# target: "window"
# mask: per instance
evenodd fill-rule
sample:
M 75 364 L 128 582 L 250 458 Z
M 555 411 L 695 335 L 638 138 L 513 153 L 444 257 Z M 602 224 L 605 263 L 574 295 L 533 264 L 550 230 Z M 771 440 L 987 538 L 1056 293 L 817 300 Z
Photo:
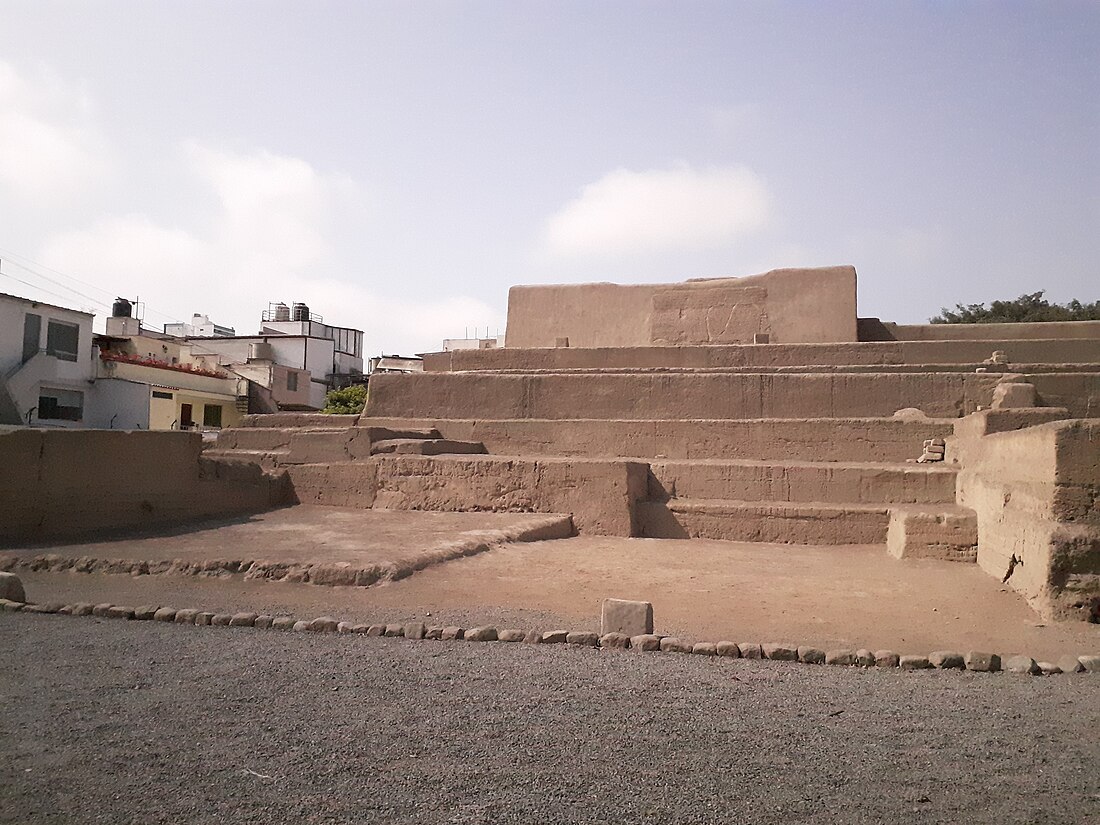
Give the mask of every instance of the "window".
M 38 354 L 40 346 L 41 322 L 41 316 L 33 313 L 26 313 L 25 318 L 23 342 L 22 363 L 25 363 Z
M 297 392 L 298 388 L 298 372 L 288 372 L 287 375 L 286 387 L 289 392 Z
M 222 405 L 208 405 L 204 405 L 203 420 L 204 427 L 222 427 Z
M 37 415 L 40 420 L 55 420 L 78 421 L 82 420 L 83 402 L 83 393 L 77 391 L 54 389 L 42 387 L 40 392 Z
M 151 392 L 153 398 L 170 400 L 173 398 L 173 394 L 171 392 L 157 391 L 155 390 Z
M 47 353 L 61 360 L 78 361 L 79 343 L 79 329 L 77 325 L 58 321 L 49 320 L 47 330 Z

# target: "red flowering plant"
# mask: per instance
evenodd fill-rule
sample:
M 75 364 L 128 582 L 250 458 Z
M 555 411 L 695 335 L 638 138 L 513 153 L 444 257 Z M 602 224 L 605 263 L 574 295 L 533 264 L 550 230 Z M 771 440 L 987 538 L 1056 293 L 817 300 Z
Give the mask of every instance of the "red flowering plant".
M 169 370 L 216 378 L 226 378 L 227 374 L 223 372 L 189 364 L 173 364 L 155 359 L 151 357 L 115 351 L 103 350 L 100 354 L 101 360 L 134 364 L 137 365 Z

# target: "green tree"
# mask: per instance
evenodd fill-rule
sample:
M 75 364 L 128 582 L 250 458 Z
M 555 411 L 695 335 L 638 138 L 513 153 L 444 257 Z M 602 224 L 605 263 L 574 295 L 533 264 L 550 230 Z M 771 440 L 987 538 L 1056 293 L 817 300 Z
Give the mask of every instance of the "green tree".
M 1023 295 L 1012 301 L 994 300 L 988 308 L 984 303 L 967 305 L 957 304 L 955 310 L 941 309 L 941 314 L 930 319 L 933 324 L 1021 323 L 1060 321 L 1100 320 L 1100 301 L 1085 305 L 1075 299 L 1064 305 L 1052 304 L 1043 298 L 1044 291 Z
M 327 414 L 359 414 L 363 411 L 367 397 L 367 387 L 363 385 L 353 385 L 345 388 L 330 391 L 326 396 L 326 403 L 321 412 Z

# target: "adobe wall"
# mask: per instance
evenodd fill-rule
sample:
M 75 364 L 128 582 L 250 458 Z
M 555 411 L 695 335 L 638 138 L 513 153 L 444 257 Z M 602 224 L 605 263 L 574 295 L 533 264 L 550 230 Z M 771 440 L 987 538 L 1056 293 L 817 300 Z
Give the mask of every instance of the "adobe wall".
M 427 372 L 496 370 L 620 369 L 625 368 L 690 368 L 695 369 L 749 367 L 774 368 L 835 365 L 840 366 L 981 364 L 995 350 L 1003 350 L 1011 364 L 1067 364 L 1100 363 L 1100 337 L 1056 340 L 900 341 L 833 344 L 728 345 L 718 346 L 699 345 L 678 347 L 642 346 L 619 348 L 562 348 L 461 350 L 425 355 L 424 367 Z
M 903 462 L 920 455 L 923 440 L 950 435 L 952 422 L 933 419 L 915 420 L 889 419 L 832 419 L 810 420 L 786 419 L 648 421 L 626 420 L 515 420 L 369 419 L 380 426 L 413 426 L 438 429 L 445 438 L 482 442 L 491 454 L 513 456 L 605 456 L 631 458 L 710 459 L 805 460 L 808 455 L 819 461 Z
M 15 429 L 0 430 L 0 546 L 72 537 L 93 532 L 187 522 L 203 518 L 261 511 L 284 503 L 287 491 L 281 478 L 263 473 L 257 466 L 242 463 L 213 461 L 201 457 L 201 437 L 198 433 L 135 431 Z
M 960 421 L 956 432 L 966 459 L 957 481 L 957 503 L 975 509 L 978 522 L 978 565 L 1000 579 L 1012 570 L 1006 583 L 1025 596 L 1035 609 L 1047 619 L 1100 620 L 1100 420 L 1065 420 L 977 437 L 978 428 Z
M 612 419 L 720 419 L 890 416 L 900 408 L 917 407 L 931 417 L 958 417 L 990 404 L 993 388 L 1001 376 L 994 373 L 850 373 L 828 374 L 683 373 L 610 373 L 598 376 L 565 373 L 551 374 L 433 373 L 373 376 L 364 417 L 409 418 L 562 419 L 577 418 Z
M 567 338 L 569 347 L 630 347 L 752 343 L 756 333 L 768 334 L 772 343 L 856 341 L 856 274 L 853 266 L 809 269 L 782 269 L 748 277 L 698 280 L 669 284 L 623 286 L 609 283 L 513 287 L 509 293 L 506 348 L 556 347 L 559 340 Z
M 615 460 L 593 461 L 552 457 L 524 458 L 478 455 L 446 456 L 389 455 L 372 457 L 369 461 L 339 464 L 300 465 L 287 469 L 297 503 L 401 510 L 523 512 L 571 514 L 577 531 L 588 534 L 624 536 L 635 535 L 636 503 L 647 494 L 647 464 Z
M 902 325 L 887 322 L 882 325 L 893 340 L 929 341 L 934 340 L 988 340 L 1087 339 L 1100 340 L 1100 321 L 1074 321 L 1068 322 L 1018 323 Z

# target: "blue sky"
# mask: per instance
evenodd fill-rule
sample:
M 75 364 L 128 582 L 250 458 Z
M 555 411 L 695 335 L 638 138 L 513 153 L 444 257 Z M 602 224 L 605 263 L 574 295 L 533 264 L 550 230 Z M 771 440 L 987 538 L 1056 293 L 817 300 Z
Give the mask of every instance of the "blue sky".
M 1049 299 L 1097 300 L 1100 281 L 1100 3 L 673 3 L 63 2 L 2 0 L 0 24 L 0 290 L 97 310 L 116 294 L 142 297 L 150 326 L 202 312 L 243 332 L 253 332 L 268 301 L 305 301 L 332 323 L 364 328 L 368 352 L 424 352 L 474 326 L 503 331 L 508 287 L 519 282 L 672 281 L 693 277 L 751 274 L 780 266 L 854 264 L 860 275 L 860 314 L 917 323 L 953 303 L 987 301 L 1046 288 Z

